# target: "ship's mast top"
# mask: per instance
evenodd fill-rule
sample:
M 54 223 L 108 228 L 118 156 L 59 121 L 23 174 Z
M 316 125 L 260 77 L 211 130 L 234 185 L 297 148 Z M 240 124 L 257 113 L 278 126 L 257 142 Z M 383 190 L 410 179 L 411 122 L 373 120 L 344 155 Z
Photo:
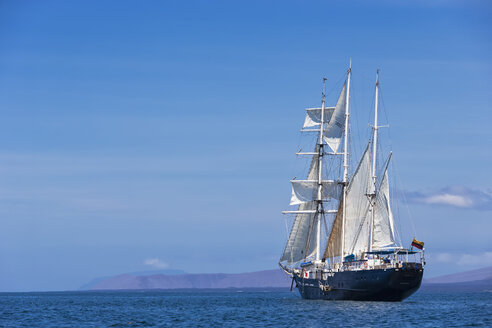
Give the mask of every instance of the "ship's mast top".
M 372 161 L 373 185 L 372 194 L 374 194 L 375 196 L 376 190 L 377 177 L 376 174 L 377 147 L 378 129 L 378 101 L 379 79 L 379 70 L 378 68 L 377 73 L 375 93 L 375 109 L 373 131 L 373 144 Z
M 344 162 L 343 179 L 343 183 L 347 185 L 348 179 L 348 145 L 349 115 L 350 117 L 349 109 L 350 91 L 351 71 L 351 67 L 352 61 L 350 58 L 350 65 L 348 71 L 347 84 L 347 88 L 345 106 L 345 117 L 344 144 Z
M 319 139 L 318 143 L 321 147 L 323 144 L 323 137 L 324 123 L 325 101 L 325 94 L 326 86 L 325 86 L 327 78 L 324 77 L 323 80 L 322 98 L 321 111 L 321 117 Z

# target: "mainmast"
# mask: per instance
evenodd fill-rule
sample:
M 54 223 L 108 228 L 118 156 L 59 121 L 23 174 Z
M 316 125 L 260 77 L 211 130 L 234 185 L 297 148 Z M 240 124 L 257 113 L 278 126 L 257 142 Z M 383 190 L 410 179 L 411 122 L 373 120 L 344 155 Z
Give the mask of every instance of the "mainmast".
M 373 130 L 373 140 L 372 163 L 372 175 L 373 183 L 371 195 L 370 194 L 371 200 L 371 224 L 369 246 L 369 251 L 372 251 L 372 248 L 374 236 L 374 221 L 375 213 L 376 191 L 377 178 L 376 173 L 377 146 L 378 130 L 378 100 L 379 78 L 379 70 L 377 70 L 376 86 L 375 91 L 375 112 Z
M 375 194 L 376 192 L 376 185 L 377 181 L 376 170 L 376 155 L 377 149 L 378 127 L 378 100 L 379 78 L 379 70 L 377 70 L 377 75 L 375 93 L 375 112 L 373 130 L 373 143 L 372 162 L 373 184 L 373 192 L 371 193 Z
M 321 257 L 321 220 L 323 212 L 323 208 L 322 177 L 322 167 L 324 151 L 323 133 L 324 125 L 325 99 L 325 86 L 326 78 L 323 78 L 322 102 L 321 107 L 321 115 L 319 136 L 318 145 L 318 184 L 317 207 L 317 218 L 316 255 L 316 261 L 319 261 Z
M 346 99 L 345 104 L 345 115 L 344 146 L 344 159 L 343 182 L 343 204 L 342 227 L 341 250 L 341 263 L 343 263 L 344 253 L 344 248 L 345 230 L 344 232 L 346 209 L 346 198 L 348 182 L 348 140 L 349 118 L 350 115 L 349 110 L 350 91 L 351 69 L 351 64 L 352 62 L 350 58 L 350 64 L 348 72 L 347 85 Z

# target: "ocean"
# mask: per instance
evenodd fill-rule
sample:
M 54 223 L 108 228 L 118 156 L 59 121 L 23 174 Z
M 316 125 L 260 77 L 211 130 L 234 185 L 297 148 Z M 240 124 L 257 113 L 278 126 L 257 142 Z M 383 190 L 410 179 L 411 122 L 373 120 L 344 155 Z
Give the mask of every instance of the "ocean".
M 0 327 L 7 327 L 379 327 L 492 327 L 492 292 L 463 293 L 419 291 L 406 300 L 398 303 L 339 301 L 324 301 L 302 300 L 297 293 L 281 290 L 199 290 L 195 291 L 186 290 L 180 291 L 84 292 L 0 293 Z

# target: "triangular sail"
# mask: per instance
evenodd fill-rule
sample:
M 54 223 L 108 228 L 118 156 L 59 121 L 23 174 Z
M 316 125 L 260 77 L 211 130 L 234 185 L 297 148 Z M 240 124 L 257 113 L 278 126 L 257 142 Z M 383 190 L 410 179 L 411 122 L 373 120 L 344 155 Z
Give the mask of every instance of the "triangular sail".
M 344 86 L 338 100 L 335 108 L 332 115 L 325 132 L 324 133 L 324 138 L 325 142 L 329 145 L 333 152 L 337 152 L 345 126 L 345 115 L 346 93 L 346 84 Z
M 390 203 L 389 183 L 388 170 L 388 166 L 386 166 L 376 199 L 374 218 L 373 239 L 373 250 L 382 249 L 396 246 L 394 232 L 394 223 Z
M 328 240 L 327 245 L 323 257 L 326 258 L 333 258 L 341 255 L 341 244 L 343 212 L 342 213 L 343 203 L 343 197 L 342 200 L 339 202 L 338 211 L 334 220 Z
M 368 244 L 370 229 L 370 216 L 368 212 L 370 204 L 369 197 L 371 190 L 372 179 L 371 166 L 371 155 L 368 145 L 363 155 L 356 171 L 347 189 L 345 211 L 344 242 L 344 254 L 359 254 L 368 250 Z
M 315 254 L 316 249 L 315 244 L 316 241 L 314 237 L 317 232 L 314 224 L 316 213 L 310 214 L 297 214 L 293 225 L 285 248 L 282 256 L 279 262 L 286 262 L 287 265 L 298 262 Z M 299 210 L 315 210 L 317 205 L 315 202 L 310 202 L 299 205 Z
M 367 243 L 370 229 L 369 227 L 368 210 L 370 205 L 368 196 L 371 186 L 371 159 L 368 145 L 360 161 L 357 169 L 347 189 L 345 210 L 344 241 L 344 254 L 360 253 L 367 250 Z M 331 258 L 341 256 L 342 227 L 343 205 L 343 197 L 339 204 L 338 211 L 333 224 L 324 255 L 325 258 Z

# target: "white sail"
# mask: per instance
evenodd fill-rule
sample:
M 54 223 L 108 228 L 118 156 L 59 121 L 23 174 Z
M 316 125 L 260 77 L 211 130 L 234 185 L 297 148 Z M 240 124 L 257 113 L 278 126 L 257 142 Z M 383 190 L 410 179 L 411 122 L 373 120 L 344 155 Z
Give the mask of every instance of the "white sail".
M 292 195 L 290 205 L 296 205 L 312 201 L 317 200 L 318 196 L 318 181 L 314 180 L 292 180 Z M 341 186 L 338 182 L 331 180 L 326 180 L 322 182 L 322 196 L 324 200 L 332 198 L 339 199 L 341 194 Z
M 303 128 L 307 128 L 320 125 L 321 119 L 321 108 L 307 108 L 306 110 L 306 114 L 305 121 L 303 127 Z M 329 122 L 330 119 L 335 109 L 335 107 L 327 107 L 325 108 L 324 117 L 324 123 Z
M 298 262 L 313 255 L 316 251 L 316 243 L 317 225 L 314 225 L 316 213 L 310 214 L 297 214 L 293 225 L 285 248 L 282 256 L 279 262 L 286 262 L 287 265 Z M 310 202 L 308 203 L 304 203 L 299 206 L 299 210 L 316 210 L 317 205 L 316 202 Z
M 368 145 L 364 153 L 356 171 L 348 187 L 346 198 L 345 211 L 344 238 L 344 254 L 359 254 L 368 250 L 368 244 L 370 229 L 370 219 L 369 206 L 370 204 L 368 194 L 370 194 L 372 186 L 371 161 L 371 156 Z
M 317 226 L 314 224 L 316 213 L 302 214 L 297 214 L 293 225 L 283 254 L 279 262 L 285 262 L 288 264 L 298 262 L 313 255 L 316 251 L 316 242 Z M 318 176 L 318 155 L 314 155 L 311 161 L 310 169 L 308 175 L 308 179 L 313 180 Z M 301 211 L 313 211 L 317 209 L 317 204 L 314 200 L 310 202 L 305 202 L 300 204 L 298 210 Z M 318 147 L 316 147 L 314 152 L 318 152 Z
M 373 249 L 381 249 L 396 246 L 394 232 L 394 224 L 393 217 L 390 205 L 389 182 L 388 171 L 386 167 L 379 189 L 379 192 L 376 199 L 374 218 L 373 237 Z
M 346 84 L 344 86 L 338 100 L 326 130 L 324 133 L 324 138 L 325 142 L 329 145 L 333 152 L 337 152 L 345 126 L 345 115 L 346 93 Z

